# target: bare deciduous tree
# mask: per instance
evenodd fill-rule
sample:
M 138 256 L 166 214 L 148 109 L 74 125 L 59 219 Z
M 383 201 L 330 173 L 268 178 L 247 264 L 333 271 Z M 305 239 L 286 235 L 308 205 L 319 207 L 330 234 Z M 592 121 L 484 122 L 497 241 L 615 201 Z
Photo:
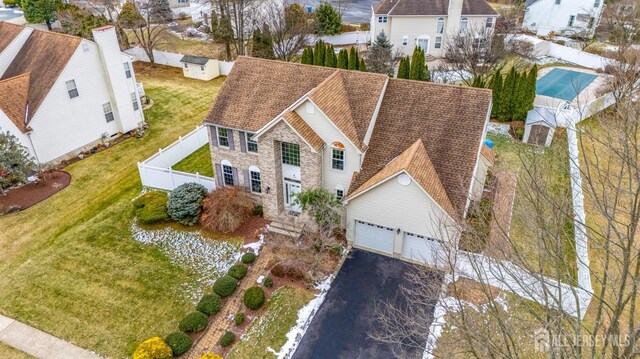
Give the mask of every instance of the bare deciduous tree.
M 287 10 L 282 3 L 273 0 L 269 0 L 262 6 L 262 22 L 268 25 L 274 48 L 273 49 L 276 58 L 285 61 L 291 61 L 309 44 L 311 35 L 313 31 L 313 23 L 304 19 L 291 19 L 291 15 L 287 15 Z
M 166 15 L 164 10 L 159 12 L 156 7 L 158 2 L 163 0 L 149 0 L 137 5 L 132 2 L 128 2 L 124 4 L 118 18 L 118 23 L 122 28 L 131 30 L 140 46 L 142 47 L 153 66 L 155 62 L 153 51 L 157 46 L 169 42 L 166 24 L 172 19 Z

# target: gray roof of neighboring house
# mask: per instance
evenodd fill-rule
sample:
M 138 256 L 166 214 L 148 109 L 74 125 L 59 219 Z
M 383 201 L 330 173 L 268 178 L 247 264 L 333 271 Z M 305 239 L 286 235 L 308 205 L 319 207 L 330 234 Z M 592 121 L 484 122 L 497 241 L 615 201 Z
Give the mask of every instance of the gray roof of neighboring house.
M 400 15 L 409 16 L 448 15 L 449 0 L 383 0 L 373 5 L 374 14 Z M 462 15 L 497 15 L 497 12 L 484 0 L 463 0 Z
M 200 65 L 205 65 L 210 59 L 206 57 L 197 56 L 191 55 L 186 55 L 179 61 L 181 62 L 190 63 Z
M 525 7 L 527 7 L 538 1 L 539 0 L 526 0 L 525 3 Z

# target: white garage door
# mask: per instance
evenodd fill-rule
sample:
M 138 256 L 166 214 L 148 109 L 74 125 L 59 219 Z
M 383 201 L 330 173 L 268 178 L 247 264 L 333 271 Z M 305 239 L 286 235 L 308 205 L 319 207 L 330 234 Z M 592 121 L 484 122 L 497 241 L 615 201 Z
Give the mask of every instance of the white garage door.
M 360 247 L 364 248 L 368 248 L 391 255 L 393 254 L 393 248 L 395 236 L 395 231 L 394 229 L 365 222 L 356 220 L 355 231 L 355 244 Z
M 403 243 L 402 256 L 407 259 L 423 262 L 433 265 L 436 265 L 438 261 L 442 261 L 445 255 L 440 241 L 420 235 L 407 232 L 405 232 Z

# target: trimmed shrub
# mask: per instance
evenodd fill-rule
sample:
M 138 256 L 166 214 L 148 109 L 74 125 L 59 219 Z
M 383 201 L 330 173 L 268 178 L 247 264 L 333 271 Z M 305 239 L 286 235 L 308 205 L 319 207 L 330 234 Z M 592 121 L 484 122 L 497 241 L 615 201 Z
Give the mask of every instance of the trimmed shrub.
M 215 231 L 227 233 L 232 232 L 239 228 L 246 219 L 250 217 L 254 204 L 249 194 L 241 187 L 222 187 L 208 194 L 204 200 L 203 205 L 203 212 L 200 218 L 201 225 L 206 228 Z
M 235 290 L 237 286 L 238 282 L 235 278 L 228 276 L 224 276 L 217 279 L 213 286 L 213 291 L 217 294 L 222 297 L 226 297 L 232 294 Z
M 334 246 L 329 249 L 329 253 L 335 256 L 339 256 L 342 255 L 343 251 L 343 247 L 341 246 Z
M 216 314 L 220 311 L 222 304 L 221 297 L 216 294 L 207 294 L 209 295 L 204 295 L 198 303 L 196 307 L 196 310 L 209 316 Z
M 229 331 L 228 331 L 224 333 L 219 342 L 222 347 L 226 347 L 230 345 L 234 342 L 235 338 L 235 334 Z
M 191 338 L 186 334 L 182 332 L 175 332 L 168 335 L 165 339 L 165 341 L 171 348 L 174 356 L 179 356 L 187 352 L 191 347 L 193 342 Z
M 206 328 L 208 322 L 208 318 L 206 314 L 197 311 L 188 314 L 180 321 L 178 326 L 181 331 L 188 332 L 198 332 Z
M 247 266 L 242 264 L 236 264 L 231 267 L 228 272 L 228 275 L 238 280 L 239 280 L 243 279 L 246 275 L 248 270 Z
M 241 256 L 241 261 L 246 264 L 249 264 L 254 262 L 256 258 L 256 257 L 255 253 L 249 252 L 246 253 Z
M 217 354 L 209 353 L 205 353 L 199 358 L 202 359 L 224 359 L 221 355 Z
M 255 207 L 254 205 L 252 212 L 254 216 L 258 216 L 262 217 L 263 215 L 263 206 L 261 205 L 256 205 Z
M 272 287 L 273 283 L 272 279 L 270 277 L 266 277 L 263 282 L 264 286 L 268 288 Z
M 245 317 L 244 313 L 240 312 L 234 316 L 234 321 L 237 326 L 239 326 L 243 324 L 245 319 Z
M 250 309 L 255 310 L 259 309 L 264 303 L 265 299 L 265 293 L 263 289 L 259 287 L 255 286 L 248 289 L 247 290 L 244 295 L 243 301 L 246 307 Z
M 133 359 L 169 359 L 173 357 L 172 350 L 170 346 L 164 341 L 159 337 L 153 337 L 144 341 L 138 346 L 133 355 Z
M 150 224 L 160 222 L 168 219 L 169 217 L 166 210 L 168 199 L 168 193 L 161 191 L 151 191 L 133 200 L 132 202 L 134 209 L 134 214 L 140 223 L 145 224 Z
M 180 223 L 187 226 L 191 226 L 197 223 L 200 212 L 201 212 L 202 202 L 207 193 L 206 187 L 196 183 L 186 183 L 179 186 L 170 193 L 167 205 L 167 212 L 170 217 Z

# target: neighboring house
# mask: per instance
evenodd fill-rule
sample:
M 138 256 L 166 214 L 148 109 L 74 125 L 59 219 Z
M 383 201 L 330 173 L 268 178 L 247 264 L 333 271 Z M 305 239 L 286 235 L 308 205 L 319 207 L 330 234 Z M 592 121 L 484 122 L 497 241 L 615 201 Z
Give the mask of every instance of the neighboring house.
M 142 86 L 137 84 L 130 56 L 120 52 L 115 28 L 108 26 L 92 30 L 95 42 L 77 37 L 0 22 L 0 131 L 13 133 L 36 159 L 41 164 L 53 163 L 73 155 L 104 140 L 138 128 L 144 121 L 139 95 Z
M 220 76 L 219 68 L 219 64 L 217 60 L 199 56 L 185 55 L 180 61 L 183 65 L 183 73 L 184 77 L 192 78 L 207 81 Z
M 393 46 L 404 54 L 411 55 L 416 45 L 423 48 L 426 54 L 435 57 L 442 57 L 443 45 L 447 40 L 447 35 L 455 34 L 461 31 L 482 30 L 495 27 L 498 14 L 485 0 L 383 0 L 372 5 L 371 30 L 371 37 L 373 42 L 379 33 L 384 31 Z
M 171 9 L 176 9 L 188 7 L 190 6 L 190 4 L 189 0 L 169 0 L 169 5 Z
M 591 37 L 600 20 L 604 5 L 604 0 L 526 0 L 525 5 L 525 13 L 523 23 L 523 28 L 533 32 L 541 36 L 546 36 L 551 32 L 564 35 L 576 35 L 584 37 Z
M 312 66 L 253 58 L 239 57 L 204 122 L 210 129 L 210 147 L 218 186 L 243 186 L 263 208 L 265 218 L 273 220 L 272 229 L 282 228 L 288 219 L 297 218 L 301 208 L 295 202 L 295 194 L 308 189 L 321 187 L 333 193 L 345 206 L 343 220 L 348 240 L 357 247 L 404 259 L 428 257 L 439 250 L 442 243 L 456 244 L 459 236 L 459 219 L 464 218 L 471 205 L 471 198 L 478 198 L 484 186 L 473 186 L 476 179 L 484 181 L 487 169 L 479 161 L 491 105 L 490 90 L 390 78 L 385 75 Z

